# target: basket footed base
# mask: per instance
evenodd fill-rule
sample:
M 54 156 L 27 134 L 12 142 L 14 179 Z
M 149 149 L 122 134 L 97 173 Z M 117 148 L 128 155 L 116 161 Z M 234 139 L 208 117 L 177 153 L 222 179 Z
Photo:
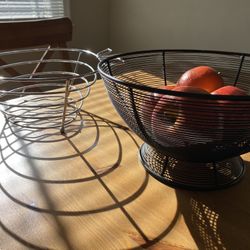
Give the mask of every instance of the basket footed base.
M 139 156 L 142 164 L 147 171 L 155 178 L 161 182 L 169 186 L 176 188 L 181 188 L 200 191 L 205 190 L 214 190 L 229 187 L 238 182 L 244 174 L 245 170 L 244 162 L 239 156 L 222 161 L 218 162 L 205 163 L 189 162 L 180 161 L 172 157 L 163 154 L 159 152 L 147 144 L 145 142 L 141 147 L 139 152 Z

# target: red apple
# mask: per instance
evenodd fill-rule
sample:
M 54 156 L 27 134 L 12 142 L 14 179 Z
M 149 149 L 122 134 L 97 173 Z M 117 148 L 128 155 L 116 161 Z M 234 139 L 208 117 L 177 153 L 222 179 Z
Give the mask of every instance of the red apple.
M 213 68 L 206 66 L 199 66 L 188 70 L 181 76 L 177 83 L 177 86 L 189 86 L 201 88 L 209 92 L 211 92 L 223 86 L 223 80 L 221 76 Z
M 218 89 L 217 89 L 210 94 L 219 95 L 234 95 L 245 96 L 248 94 L 245 91 L 239 88 L 234 86 L 229 85 L 227 86 L 222 87 Z
M 212 100 L 211 102 L 205 99 L 193 97 L 188 97 L 169 95 L 164 95 L 159 101 L 155 107 L 152 116 L 152 126 L 153 134 L 156 140 L 165 146 L 184 146 L 188 144 L 193 144 L 198 142 L 203 143 L 214 140 L 212 131 L 219 125 L 213 111 L 216 101 Z M 207 95 L 210 93 L 205 90 L 200 88 L 187 86 L 178 86 L 173 89 L 173 91 L 178 91 L 199 94 Z
M 195 122 L 189 118 L 194 118 L 194 116 L 199 116 L 201 112 L 198 112 L 197 109 L 203 101 L 202 99 L 196 99 L 195 97 L 191 98 L 186 97 L 170 96 L 171 102 L 169 105 L 171 111 L 175 110 L 176 112 L 176 107 L 178 107 L 178 113 L 174 112 L 174 115 L 172 111 L 172 116 L 173 118 L 173 114 L 177 124 L 178 122 L 182 123 L 185 123 L 186 126 L 191 126 Z M 173 91 L 191 93 L 208 95 L 209 93 L 203 89 L 195 87 L 187 86 L 178 86 L 173 89 Z
M 147 92 L 143 97 L 140 110 L 141 118 L 141 120 L 143 124 L 145 127 L 150 129 L 151 127 L 151 125 L 152 113 L 157 103 L 163 95 L 161 94 L 155 93 L 151 93 Z M 163 85 L 165 86 L 160 86 L 159 89 L 163 89 L 170 90 L 174 88 L 176 86 L 172 85 Z
M 249 132 L 250 128 L 250 119 L 249 102 L 242 101 L 228 100 L 219 100 L 219 110 L 218 114 L 223 130 L 223 141 L 234 141 L 244 137 Z M 228 85 L 218 89 L 212 92 L 211 94 L 216 95 L 230 95 L 243 96 L 247 96 L 247 93 L 243 90 L 237 87 Z

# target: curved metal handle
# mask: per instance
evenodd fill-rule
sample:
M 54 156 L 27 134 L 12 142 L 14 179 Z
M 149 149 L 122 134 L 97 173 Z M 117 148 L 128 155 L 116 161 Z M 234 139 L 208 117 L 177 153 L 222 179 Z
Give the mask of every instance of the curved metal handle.
M 106 49 L 101 51 L 97 53 L 97 57 L 99 61 L 103 60 L 110 56 L 112 54 L 110 54 L 112 51 L 112 49 L 108 48 Z
M 95 54 L 96 58 L 100 61 L 101 61 L 108 58 L 108 57 L 113 56 L 116 54 L 111 54 L 112 50 L 113 49 L 108 48 L 106 49 L 101 51 Z M 125 60 L 119 57 L 112 59 L 110 63 L 111 66 L 116 65 L 118 65 L 120 63 L 124 63 L 125 61 Z M 89 77 L 100 73 L 98 71 L 97 69 L 95 70 L 94 70 L 90 72 L 85 74 L 84 77 Z

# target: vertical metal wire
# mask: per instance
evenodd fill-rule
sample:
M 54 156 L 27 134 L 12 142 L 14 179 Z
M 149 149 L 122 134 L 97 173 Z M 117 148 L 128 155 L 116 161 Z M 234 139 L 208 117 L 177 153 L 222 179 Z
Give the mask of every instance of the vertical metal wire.
M 241 59 L 238 70 L 234 83 L 234 85 L 235 87 L 237 83 L 240 75 L 242 66 L 245 58 L 245 55 L 241 55 L 240 59 L 241 57 Z
M 66 80 L 65 91 L 64 105 L 63 112 L 62 121 L 62 125 L 60 131 L 63 135 L 65 132 L 65 122 L 67 109 L 68 103 L 69 90 L 71 83 L 70 83 L 71 81 L 70 80 Z
M 49 49 L 52 47 L 49 45 L 41 57 L 39 61 L 32 72 L 29 78 L 32 79 L 34 74 L 36 73 L 43 60 L 44 60 L 49 51 Z
M 166 70 L 166 66 L 165 55 L 165 51 L 162 52 L 163 62 L 163 67 L 164 77 L 164 81 L 165 87 L 167 85 L 167 81 Z
M 138 114 L 137 108 L 135 102 L 134 94 L 133 91 L 134 91 L 133 88 L 130 87 L 129 90 L 130 102 L 131 100 L 132 108 L 133 112 L 138 126 L 140 131 L 141 131 L 141 133 L 146 140 L 150 142 L 152 141 L 150 137 L 146 131 L 142 122 Z

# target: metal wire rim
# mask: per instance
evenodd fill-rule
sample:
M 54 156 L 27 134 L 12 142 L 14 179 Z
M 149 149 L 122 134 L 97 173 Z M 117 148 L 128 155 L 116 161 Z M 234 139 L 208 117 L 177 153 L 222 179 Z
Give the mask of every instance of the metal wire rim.
M 97 81 L 97 72 L 89 63 L 82 61 L 82 57 L 89 56 L 98 60 L 98 55 L 88 50 L 69 48 L 33 48 L 6 51 L 0 53 L 0 57 L 10 59 L 18 57 L 25 58 L 21 61 L 9 62 L 0 66 L 0 72 L 8 72 L 8 69 L 13 69 L 17 74 L 13 76 L 0 76 L 0 86 L 6 84 L 11 88 L 7 90 L 0 89 L 0 104 L 2 107 L 2 112 L 9 122 L 24 128 L 32 128 L 37 129 L 61 127 L 63 131 L 65 126 L 72 122 L 80 111 L 82 107 L 84 98 L 87 98 L 90 92 L 90 87 Z M 18 98 L 7 100 L 3 99 L 9 96 Z M 63 53 L 73 53 L 65 58 Z M 42 64 L 49 65 L 49 69 L 43 67 Z M 23 72 L 20 68 L 25 70 L 29 66 L 30 70 Z M 47 88 L 51 88 L 53 90 L 44 92 Z M 38 59 L 33 59 L 34 56 L 38 56 Z M 60 67 L 65 67 L 65 70 L 61 70 Z M 70 56 L 74 56 L 73 60 Z M 81 73 L 82 69 L 85 72 Z
M 17 54 L 37 52 L 42 52 L 40 51 L 49 52 L 63 51 L 72 52 L 79 52 L 79 54 L 85 53 L 95 57 L 97 59 L 99 59 L 98 54 L 94 53 L 89 50 L 85 50 L 72 48 L 49 48 L 43 47 L 45 48 L 38 48 L 24 49 L 5 51 L 0 53 L 0 57 L 3 56 Z M 90 68 L 91 70 L 90 74 L 96 75 L 96 73 L 95 69 L 88 64 L 85 63 L 80 61 L 74 60 L 61 60 L 61 62 L 70 63 L 78 63 L 82 65 L 84 65 Z M 2 65 L 0 66 L 0 70 L 11 66 L 16 66 L 23 63 L 24 62 L 17 62 L 19 63 L 15 63 L 6 65 Z M 69 79 L 69 77 L 54 78 L 48 78 L 50 77 L 46 78 L 42 78 L 42 80 L 48 80 L 48 81 L 55 80 L 65 80 Z M 0 81 L 12 81 L 14 77 L 0 77 Z M 70 77 L 73 80 L 79 78 L 84 77 L 87 75 L 85 74 L 81 75 L 77 75 L 76 77 Z M 19 80 L 22 81 L 29 81 L 32 79 L 23 77 Z M 52 62 L 56 60 L 51 59 L 47 59 L 49 60 L 44 60 L 44 62 Z M 29 62 L 33 63 L 39 63 L 39 60 L 35 60 Z M 33 80 L 37 81 L 41 80 L 40 78 L 34 78 Z
M 156 50 L 148 50 L 136 51 L 118 54 L 110 56 L 100 61 L 97 66 L 98 71 L 101 75 L 101 76 L 117 83 L 124 86 L 134 88 L 139 90 L 143 90 L 160 94 L 170 94 L 174 96 L 196 98 L 200 99 L 215 100 L 229 100 L 250 101 L 250 96 L 226 95 L 209 95 L 176 91 L 172 90 L 160 89 L 155 87 L 143 85 L 138 83 L 129 82 L 125 80 L 121 80 L 105 72 L 102 68 L 104 64 L 107 64 L 109 68 L 112 61 L 118 59 L 122 63 L 129 58 L 123 59 L 127 56 L 137 55 L 136 58 L 141 54 L 148 53 L 163 53 L 163 57 L 165 53 L 169 52 L 200 53 L 214 54 L 223 55 L 233 55 L 241 57 L 249 56 L 250 58 L 250 53 L 230 52 L 226 52 L 214 50 L 202 50 L 180 49 L 158 49 Z M 128 59 L 134 59 L 132 57 Z M 147 56 L 142 56 L 145 57 Z

